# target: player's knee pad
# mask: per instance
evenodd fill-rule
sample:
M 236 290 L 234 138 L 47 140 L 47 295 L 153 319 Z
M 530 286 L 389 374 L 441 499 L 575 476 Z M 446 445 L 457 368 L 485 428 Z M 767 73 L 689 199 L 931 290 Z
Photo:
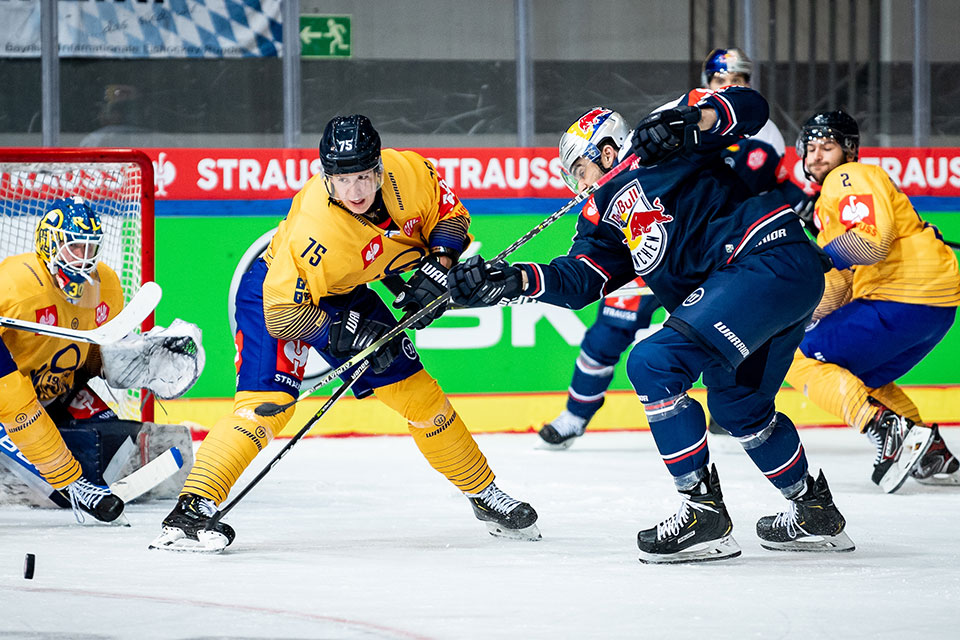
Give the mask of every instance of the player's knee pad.
M 6 431 L 10 447 L 5 443 L 4 450 L 14 455 L 16 449 L 33 465 L 50 485 L 58 489 L 63 487 L 79 478 L 81 474 L 81 466 L 67 446 L 54 423 L 36 398 L 35 392 L 29 380 L 16 370 L 0 379 L 0 421 Z
M 696 379 L 688 372 L 688 367 L 673 354 L 667 346 L 653 341 L 645 340 L 634 346 L 627 360 L 626 368 L 628 376 L 641 401 L 646 404 L 681 394 L 687 391 Z
M 410 432 L 420 450 L 432 467 L 442 474 L 463 492 L 476 493 L 482 490 L 493 481 L 494 476 L 477 444 L 435 380 L 423 370 L 401 381 L 376 389 L 375 393 L 380 400 L 407 419 Z
M 218 504 L 225 500 L 231 488 L 242 472 L 283 427 L 293 412 L 292 407 L 282 414 L 266 417 L 257 415 L 254 410 L 259 405 L 266 402 L 285 404 L 294 398 L 284 392 L 237 392 L 233 413 L 218 420 L 206 437 L 197 451 L 194 466 L 184 485 L 183 492 L 191 493 L 212 499 Z

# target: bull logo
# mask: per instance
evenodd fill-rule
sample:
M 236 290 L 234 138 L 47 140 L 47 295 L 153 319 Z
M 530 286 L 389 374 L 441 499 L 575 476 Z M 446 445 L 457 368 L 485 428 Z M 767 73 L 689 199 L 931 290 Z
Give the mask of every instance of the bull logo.
M 636 240 L 650 233 L 655 225 L 673 221 L 674 218 L 670 215 L 665 213 L 659 197 L 653 201 L 652 208 L 646 210 L 640 209 L 635 209 L 630 216 L 628 222 L 631 240 Z

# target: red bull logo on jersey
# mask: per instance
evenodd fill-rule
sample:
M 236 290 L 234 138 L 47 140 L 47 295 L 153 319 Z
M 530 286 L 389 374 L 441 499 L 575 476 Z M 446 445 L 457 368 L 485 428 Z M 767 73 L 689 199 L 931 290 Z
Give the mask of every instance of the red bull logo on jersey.
M 639 181 L 635 179 L 621 188 L 608 206 L 602 217 L 603 221 L 615 226 L 623 232 L 626 243 L 630 249 L 636 273 L 641 276 L 652 270 L 661 262 L 667 235 L 666 224 L 674 220 L 673 216 L 667 213 L 659 197 L 650 202 Z

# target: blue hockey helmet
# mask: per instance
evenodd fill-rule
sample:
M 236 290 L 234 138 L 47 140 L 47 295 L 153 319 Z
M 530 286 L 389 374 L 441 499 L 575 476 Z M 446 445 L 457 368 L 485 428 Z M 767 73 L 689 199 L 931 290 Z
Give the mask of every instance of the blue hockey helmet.
M 90 275 L 96 270 L 103 239 L 103 231 L 99 215 L 80 197 L 69 199 L 58 199 L 50 203 L 45 213 L 38 221 L 35 232 L 35 249 L 38 256 L 46 265 L 69 299 L 78 299 L 82 292 L 82 283 L 92 281 Z
M 743 75 L 746 81 L 749 82 L 753 66 L 752 60 L 740 48 L 731 48 L 727 49 L 717 48 L 710 52 L 702 64 L 701 82 L 703 87 L 707 87 L 714 74 L 723 76 L 737 74 Z

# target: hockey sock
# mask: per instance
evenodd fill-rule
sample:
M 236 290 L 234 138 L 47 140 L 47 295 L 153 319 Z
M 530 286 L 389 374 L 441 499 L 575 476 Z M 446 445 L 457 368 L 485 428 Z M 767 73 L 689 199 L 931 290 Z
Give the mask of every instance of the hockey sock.
M 0 378 L 0 420 L 10 439 L 28 461 L 32 463 L 48 483 L 55 489 L 60 489 L 81 477 L 82 471 L 79 463 L 67 447 L 56 426 L 38 401 L 32 383 L 22 374 L 16 370 Z
M 567 410 L 571 413 L 584 419 L 588 422 L 604 403 L 605 395 L 614 375 L 615 367 L 601 364 L 589 356 L 581 350 L 577 360 L 570 386 L 568 390 Z
M 917 406 L 896 383 L 892 382 L 879 388 L 869 389 L 870 396 L 897 414 L 907 418 L 917 424 L 924 424 Z
M 476 495 L 494 481 L 494 475 L 477 444 L 435 380 L 423 369 L 405 379 L 376 389 L 375 394 L 385 404 L 405 418 L 409 424 L 409 429 L 418 447 L 431 466 L 463 492 Z
M 195 462 L 180 495 L 189 493 L 213 500 L 218 506 L 226 499 L 230 490 L 244 470 L 264 447 L 280 432 L 295 412 L 293 407 L 279 415 L 266 417 L 256 415 L 253 410 L 262 403 L 269 402 L 284 404 L 293 399 L 290 395 L 282 392 L 236 392 L 233 413 L 218 420 L 204 439 L 196 453 Z
M 651 431 L 661 456 L 671 474 L 678 489 L 683 490 L 694 486 L 701 478 L 698 471 L 708 465 L 709 457 L 706 436 L 706 419 L 703 407 L 684 392 L 678 395 L 655 402 L 643 404 Z
M 785 380 L 794 388 L 800 391 L 818 406 L 841 419 L 847 424 L 862 432 L 875 415 L 877 408 L 869 403 L 870 390 L 853 374 L 840 366 L 805 357 L 798 348 Z
M 795 426 L 785 414 L 776 412 L 771 420 L 756 433 L 737 436 L 738 440 L 748 455 L 771 483 L 775 486 L 788 498 L 795 495 L 803 489 L 808 467 L 804 450 Z

